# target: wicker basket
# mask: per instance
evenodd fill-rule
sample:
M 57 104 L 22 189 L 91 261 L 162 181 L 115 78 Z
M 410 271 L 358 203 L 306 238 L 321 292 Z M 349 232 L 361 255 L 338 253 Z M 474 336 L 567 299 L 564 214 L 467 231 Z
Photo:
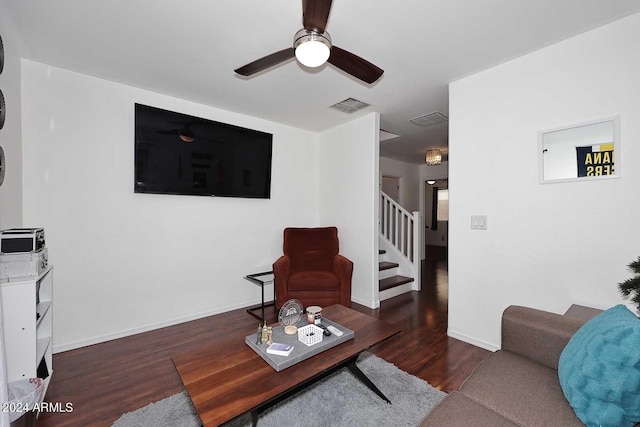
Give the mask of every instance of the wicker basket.
M 308 346 L 311 346 L 318 343 L 322 342 L 323 338 L 323 331 L 320 327 L 310 324 L 305 326 L 298 328 L 298 340 Z

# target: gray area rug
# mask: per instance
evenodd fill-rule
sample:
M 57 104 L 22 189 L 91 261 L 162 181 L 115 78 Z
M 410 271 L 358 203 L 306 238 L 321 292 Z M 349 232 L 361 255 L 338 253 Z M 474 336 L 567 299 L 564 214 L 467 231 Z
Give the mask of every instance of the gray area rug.
M 391 406 L 381 399 L 345 368 L 262 413 L 258 420 L 258 427 L 280 427 L 288 425 L 323 426 L 416 426 L 427 413 L 447 395 L 434 388 L 424 381 L 401 370 L 394 365 L 366 352 L 360 356 L 357 364 L 391 401 Z M 114 423 L 112 427 L 200 427 L 201 423 L 185 391 L 124 415 Z M 251 426 L 251 418 L 248 414 L 226 424 L 225 427 L 238 427 Z

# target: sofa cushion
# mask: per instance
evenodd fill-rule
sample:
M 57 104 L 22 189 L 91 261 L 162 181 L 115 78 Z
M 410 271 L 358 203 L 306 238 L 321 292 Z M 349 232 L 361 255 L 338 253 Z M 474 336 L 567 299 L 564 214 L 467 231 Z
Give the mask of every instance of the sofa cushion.
M 571 339 L 561 354 L 558 371 L 559 380 L 565 395 L 578 417 L 588 426 L 631 426 L 640 421 L 640 320 L 623 305 L 618 305 L 593 318 L 583 325 Z
M 478 403 L 466 397 L 458 392 L 453 392 L 435 407 L 421 422 L 420 427 L 458 427 L 463 426 L 486 427 L 517 427 L 518 425 L 506 419 Z
M 583 427 L 566 400 L 560 387 L 556 370 L 548 367 L 519 355 L 506 351 L 498 351 L 478 366 L 473 373 L 461 386 L 460 391 L 468 397 L 512 421 L 517 424 L 525 426 L 538 427 L 560 426 L 567 427 Z

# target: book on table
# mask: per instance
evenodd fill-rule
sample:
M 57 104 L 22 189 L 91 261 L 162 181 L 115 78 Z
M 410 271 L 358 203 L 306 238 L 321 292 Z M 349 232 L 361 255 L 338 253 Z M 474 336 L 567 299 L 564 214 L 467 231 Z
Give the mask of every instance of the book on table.
M 293 350 L 294 346 L 290 344 L 278 343 L 272 343 L 266 350 L 267 353 L 284 356 L 289 356 L 289 355 Z

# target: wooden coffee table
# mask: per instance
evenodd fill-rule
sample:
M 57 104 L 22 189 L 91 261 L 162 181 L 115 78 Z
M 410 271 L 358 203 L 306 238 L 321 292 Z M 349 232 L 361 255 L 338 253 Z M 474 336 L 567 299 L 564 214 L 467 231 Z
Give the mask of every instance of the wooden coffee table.
M 355 364 L 358 355 L 372 346 L 400 332 L 400 328 L 343 306 L 335 305 L 323 309 L 323 316 L 354 331 L 355 338 L 281 371 L 277 372 L 243 341 L 251 331 L 239 331 L 237 336 L 220 340 L 196 350 L 175 355 L 172 359 L 175 366 L 204 426 L 217 426 L 251 411 L 255 426 L 259 414 L 265 409 L 281 401 L 311 384 L 343 367 L 347 367 L 381 397 L 389 401 Z

